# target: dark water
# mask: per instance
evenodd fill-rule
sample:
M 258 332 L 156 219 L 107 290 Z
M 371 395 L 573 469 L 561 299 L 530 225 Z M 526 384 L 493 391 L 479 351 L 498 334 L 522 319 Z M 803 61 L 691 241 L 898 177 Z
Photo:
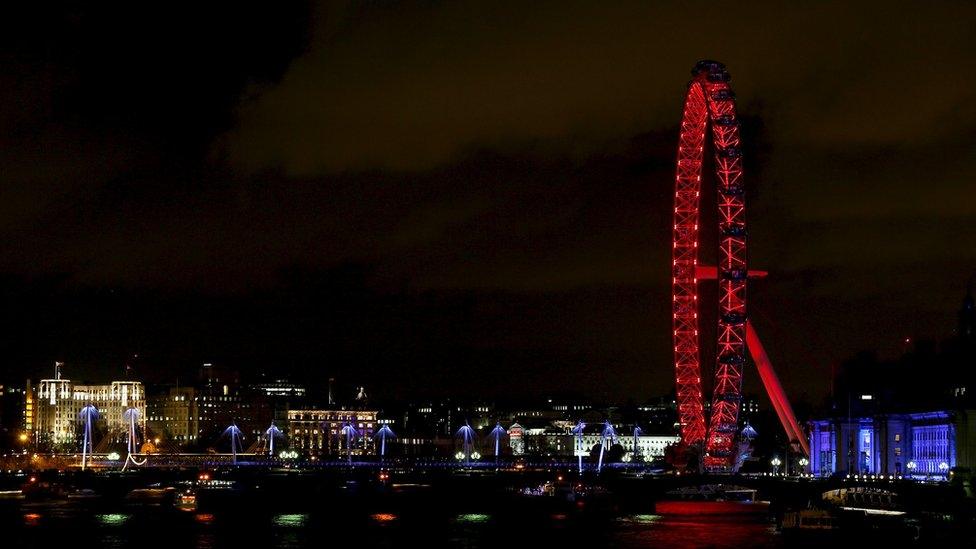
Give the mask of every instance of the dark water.
M 308 512 L 276 512 L 253 509 L 231 513 L 207 513 L 154 508 L 99 510 L 70 505 L 0 507 L 0 547 L 78 547 L 127 548 L 163 547 L 184 548 L 299 548 L 344 546 L 361 547 L 436 547 L 509 549 L 516 547 L 666 547 L 671 548 L 694 547 L 782 547 L 787 545 L 763 513 L 714 513 L 715 509 L 686 509 L 658 514 L 587 513 L 578 511 L 536 513 L 526 516 L 487 509 L 476 512 L 451 512 L 449 503 L 429 511 L 423 508 L 387 513 L 351 512 L 326 503 Z

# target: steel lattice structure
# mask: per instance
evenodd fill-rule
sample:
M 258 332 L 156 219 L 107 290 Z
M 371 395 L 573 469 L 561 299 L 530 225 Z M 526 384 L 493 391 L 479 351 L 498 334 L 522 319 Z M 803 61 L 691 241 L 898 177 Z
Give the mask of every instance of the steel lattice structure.
M 673 233 L 673 332 L 678 412 L 683 442 L 688 445 L 704 444 L 704 465 L 710 469 L 729 469 L 735 465 L 734 451 L 747 339 L 762 380 L 788 437 L 808 455 L 807 442 L 761 344 L 746 315 L 746 287 L 748 278 L 766 274 L 747 270 L 745 207 L 739 127 L 733 93 L 729 85 L 730 77 L 723 64 L 713 61 L 699 61 L 693 70 L 684 106 L 677 160 Z M 706 431 L 700 360 L 698 282 L 717 278 L 719 285 L 719 302 L 716 363 L 710 420 Z M 718 194 L 719 263 L 716 268 L 698 264 L 700 195 L 706 140 L 710 126 Z
M 735 437 L 741 392 L 742 370 L 745 362 L 746 282 L 747 277 L 745 208 L 739 130 L 733 93 L 728 83 L 730 77 L 722 63 L 703 61 L 696 65 L 685 101 L 678 152 L 673 233 L 673 327 L 678 409 L 684 443 L 691 444 L 706 440 L 706 465 L 719 466 L 729 462 Z M 717 356 L 710 422 L 706 434 L 701 379 L 698 320 L 698 257 L 700 196 L 706 135 L 710 125 L 718 189 L 719 229 L 720 233 L 718 276 L 720 289 Z

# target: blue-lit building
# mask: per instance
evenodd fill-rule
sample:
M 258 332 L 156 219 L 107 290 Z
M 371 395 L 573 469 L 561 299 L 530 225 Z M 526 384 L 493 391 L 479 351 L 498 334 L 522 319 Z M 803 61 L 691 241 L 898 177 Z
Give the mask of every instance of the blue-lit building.
M 818 476 L 845 475 L 903 475 L 924 478 L 947 478 L 949 472 L 957 468 L 972 470 L 974 466 L 974 427 L 971 420 L 976 410 L 958 410 L 874 415 L 865 417 L 820 419 L 810 422 L 810 472 Z
M 955 335 L 941 343 L 918 341 L 897 360 L 882 361 L 870 355 L 861 354 L 841 366 L 828 416 L 809 422 L 810 449 L 810 472 L 817 476 L 844 475 L 902 475 L 920 478 L 947 478 L 952 472 L 969 474 L 976 470 L 976 301 L 970 290 L 964 298 Z

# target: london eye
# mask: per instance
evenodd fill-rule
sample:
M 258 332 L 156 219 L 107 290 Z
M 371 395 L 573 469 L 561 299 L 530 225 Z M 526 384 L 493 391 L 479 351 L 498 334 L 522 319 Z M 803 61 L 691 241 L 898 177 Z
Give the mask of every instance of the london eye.
M 729 84 L 731 78 L 723 63 L 705 60 L 695 64 L 685 100 L 679 138 L 675 187 L 672 266 L 673 334 L 677 406 L 683 444 L 704 446 L 704 465 L 711 469 L 731 469 L 736 462 L 734 453 L 747 340 L 769 396 L 789 438 L 804 451 L 808 445 L 765 353 L 747 317 L 747 279 L 761 272 L 750 272 L 747 267 L 745 200 L 739 125 L 734 94 Z M 710 413 L 706 427 L 701 361 L 699 281 L 716 278 L 719 286 L 717 343 Z M 718 266 L 699 265 L 701 195 L 707 140 L 709 134 L 714 162 L 718 204 Z

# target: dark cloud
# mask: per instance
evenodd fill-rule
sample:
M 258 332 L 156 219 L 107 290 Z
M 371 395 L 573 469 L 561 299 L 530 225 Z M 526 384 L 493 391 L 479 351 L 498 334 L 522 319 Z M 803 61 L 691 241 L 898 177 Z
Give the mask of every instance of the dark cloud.
M 276 366 L 388 379 L 408 392 L 441 379 L 445 388 L 497 393 L 555 378 L 555 386 L 629 398 L 669 389 L 669 232 L 677 119 L 689 68 L 699 58 L 718 58 L 730 66 L 744 124 L 749 188 L 750 260 L 772 275 L 751 287 L 753 312 L 787 388 L 819 395 L 831 365 L 863 347 L 895 352 L 904 336 L 945 337 L 968 276 L 976 270 L 974 178 L 974 8 L 968 3 L 940 3 L 908 10 L 888 3 L 621 3 L 563 2 L 341 2 L 251 10 L 238 5 L 116 5 L 4 17 L 0 82 L 0 231 L 0 268 L 9 278 L 5 325 L 18 335 L 0 344 L 24 372 L 57 356 L 95 364 L 150 348 L 158 364 L 177 368 L 214 355 L 251 369 Z
M 569 151 L 589 152 L 604 141 L 651 129 L 672 128 L 690 59 L 717 56 L 735 69 L 736 87 L 745 104 L 763 100 L 772 108 L 776 141 L 804 147 L 891 146 L 940 138 L 971 127 L 976 112 L 972 106 L 975 75 L 967 68 L 966 54 L 973 41 L 973 8 L 964 4 L 939 4 L 908 13 L 883 2 L 784 6 L 780 3 L 693 3 L 680 9 L 659 3 L 627 2 L 607 6 L 584 2 L 537 2 L 529 9 L 522 3 L 438 2 L 432 3 L 353 3 L 321 12 L 310 52 L 294 62 L 280 85 L 259 94 L 241 107 L 240 125 L 228 144 L 235 160 L 248 167 L 281 166 L 289 173 L 304 174 L 366 168 L 423 169 L 448 161 L 468 147 L 515 148 L 541 140 Z

